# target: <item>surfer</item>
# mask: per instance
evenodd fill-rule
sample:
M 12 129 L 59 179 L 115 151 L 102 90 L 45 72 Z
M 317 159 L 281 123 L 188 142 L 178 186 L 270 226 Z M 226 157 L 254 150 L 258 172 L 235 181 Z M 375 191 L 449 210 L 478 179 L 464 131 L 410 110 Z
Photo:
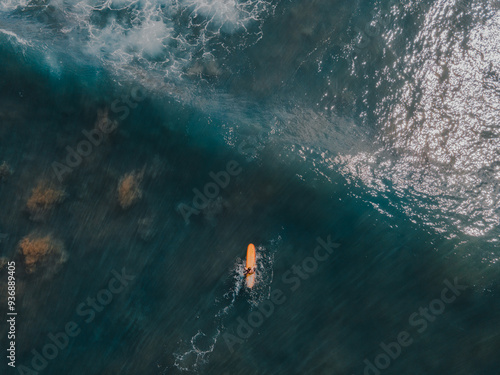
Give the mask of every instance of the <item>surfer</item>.
M 255 273 L 256 269 L 256 267 L 251 268 L 251 267 L 245 269 L 244 273 L 245 277 L 247 275 L 251 275 Z
M 249 244 L 247 250 L 246 264 L 245 267 L 244 275 L 246 279 L 246 284 L 248 288 L 252 288 L 254 286 L 255 282 L 255 277 L 256 277 L 255 273 L 256 269 L 256 250 L 254 245 L 253 244 Z

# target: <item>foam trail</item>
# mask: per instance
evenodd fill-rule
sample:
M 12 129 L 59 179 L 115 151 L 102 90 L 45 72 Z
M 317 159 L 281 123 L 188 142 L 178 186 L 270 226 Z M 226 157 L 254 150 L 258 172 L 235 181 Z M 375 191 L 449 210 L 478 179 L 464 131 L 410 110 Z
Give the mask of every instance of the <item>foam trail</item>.
M 49 4 L 13 0 L 0 3 L 0 10 L 4 11 L 8 28 L 3 26 L 4 32 L 14 32 L 21 43 L 29 42 L 34 51 L 45 51 L 44 45 L 50 40 L 50 54 L 59 54 L 78 59 L 81 54 L 97 62 L 120 79 L 132 69 L 137 68 L 146 74 L 159 74 L 169 80 L 180 80 L 196 71 L 199 61 L 217 55 L 217 51 L 230 51 L 253 44 L 262 38 L 262 25 L 266 17 L 273 13 L 276 5 L 264 0 L 163 0 L 159 1 L 137 0 L 132 2 L 114 1 L 50 1 Z M 236 43 L 226 36 L 237 35 Z
M 200 330 L 190 339 L 191 349 L 182 354 L 174 354 L 175 360 L 174 364 L 179 370 L 184 371 L 197 371 L 199 367 L 206 363 L 207 358 L 209 354 L 213 352 L 216 343 L 221 331 L 217 328 L 215 335 L 211 338 L 212 342 L 206 350 L 198 348 L 197 341 L 200 337 L 206 337 L 206 334 Z
M 229 302 L 225 305 L 218 309 L 214 316 L 215 333 L 210 338 L 210 343 L 207 349 L 203 350 L 198 347 L 197 342 L 201 337 L 207 337 L 206 333 L 200 330 L 190 339 L 190 348 L 183 353 L 174 353 L 175 361 L 173 366 L 182 371 L 189 371 L 198 372 L 203 365 L 207 363 L 209 355 L 214 349 L 220 334 L 225 328 L 224 321 L 235 304 L 243 289 L 245 281 L 244 273 L 245 265 L 243 260 L 238 257 L 231 271 L 232 281 L 230 289 L 223 294 L 223 300 Z M 250 310 L 257 307 L 259 303 L 270 296 L 271 286 L 274 274 L 273 268 L 274 258 L 278 244 L 282 241 L 279 235 L 277 239 L 270 241 L 271 244 L 269 252 L 265 246 L 257 246 L 257 281 L 253 289 L 248 292 L 248 294 L 243 294 L 250 306 Z M 219 304 L 219 299 L 216 297 L 215 304 Z

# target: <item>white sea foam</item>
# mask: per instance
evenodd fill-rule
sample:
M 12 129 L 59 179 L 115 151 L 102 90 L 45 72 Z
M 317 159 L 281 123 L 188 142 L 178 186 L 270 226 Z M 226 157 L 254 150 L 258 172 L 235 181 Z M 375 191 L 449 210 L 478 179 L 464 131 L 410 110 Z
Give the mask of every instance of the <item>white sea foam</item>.
M 21 45 L 27 46 L 31 46 L 31 43 L 27 40 L 20 37 L 15 33 L 12 31 L 1 29 L 0 28 L 0 33 L 12 38 L 15 39 L 16 42 Z
M 213 317 L 213 334 L 208 334 L 199 329 L 196 333 L 189 341 L 188 348 L 185 350 L 186 344 L 181 344 L 179 348 L 180 352 L 174 354 L 174 366 L 181 371 L 189 371 L 196 372 L 200 371 L 203 365 L 207 363 L 210 355 L 213 351 L 220 335 L 225 330 L 225 322 L 239 297 L 244 297 L 248 305 L 248 310 L 254 309 L 260 302 L 269 297 L 274 274 L 273 267 L 274 257 L 281 242 L 281 238 L 280 236 L 270 241 L 268 247 L 262 246 L 257 246 L 257 278 L 255 286 L 251 291 L 244 288 L 245 282 L 244 272 L 245 266 L 244 260 L 240 258 L 236 260 L 230 272 L 230 278 L 231 282 L 227 291 L 215 299 L 214 304 L 217 310 Z
M 33 48 L 43 50 L 37 46 L 51 40 L 51 53 L 70 55 L 87 55 L 119 77 L 134 67 L 172 79 L 178 79 L 183 75 L 196 58 L 211 56 L 214 48 L 223 48 L 228 51 L 232 48 L 246 46 L 257 41 L 262 35 L 261 26 L 263 21 L 275 8 L 270 2 L 262 0 L 177 0 L 95 1 L 91 0 L 79 1 L 69 1 L 51 0 L 46 3 L 8 0 L 0 5 L 0 10 L 6 12 L 17 11 L 11 16 L 16 19 L 16 23 L 11 23 L 13 30 L 4 28 L 6 32 L 15 32 L 19 41 L 32 42 Z M 224 35 L 236 34 L 240 40 L 233 47 L 225 41 Z

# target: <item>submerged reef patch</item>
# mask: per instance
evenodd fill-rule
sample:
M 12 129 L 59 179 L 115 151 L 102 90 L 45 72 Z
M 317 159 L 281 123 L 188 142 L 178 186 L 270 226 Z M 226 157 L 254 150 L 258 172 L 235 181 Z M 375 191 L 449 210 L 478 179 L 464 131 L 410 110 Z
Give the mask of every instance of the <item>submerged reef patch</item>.
M 65 199 L 66 195 L 65 191 L 57 188 L 44 181 L 40 181 L 37 186 L 33 189 L 30 197 L 27 202 L 26 207 L 30 215 L 30 219 L 34 221 L 43 221 L 51 210 L 59 203 L 60 203 Z
M 118 185 L 118 198 L 120 206 L 124 209 L 128 208 L 142 198 L 142 191 L 140 185 L 142 181 L 144 174 L 144 170 L 138 172 L 131 172 L 126 174 L 120 178 Z
M 8 164 L 4 161 L 3 162 L 0 166 L 0 182 L 4 181 L 5 180 L 12 174 L 12 170 Z
M 18 249 L 23 257 L 27 273 L 30 274 L 34 272 L 40 265 L 47 266 L 57 266 L 66 261 L 67 257 L 63 242 L 53 238 L 51 234 L 44 236 L 32 233 L 32 234 L 26 236 L 18 243 Z

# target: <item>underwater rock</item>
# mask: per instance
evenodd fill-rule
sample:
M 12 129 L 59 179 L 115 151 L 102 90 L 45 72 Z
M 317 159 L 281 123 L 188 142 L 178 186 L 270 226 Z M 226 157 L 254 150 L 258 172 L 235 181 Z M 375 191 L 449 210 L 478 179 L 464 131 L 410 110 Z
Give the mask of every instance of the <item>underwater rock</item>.
M 145 217 L 138 220 L 138 222 L 137 233 L 142 240 L 147 241 L 151 240 L 155 235 L 157 231 L 154 225 L 154 219 L 151 217 Z
M 8 263 L 8 259 L 5 257 L 0 257 L 0 269 L 1 269 Z
M 147 169 L 146 175 L 154 179 L 158 177 L 163 174 L 166 170 L 167 166 L 166 162 L 162 160 L 158 154 L 156 154 Z
M 0 182 L 5 180 L 12 174 L 12 170 L 8 164 L 4 161 L 0 166 Z
M 65 191 L 51 186 L 47 182 L 41 181 L 32 191 L 31 195 L 27 202 L 26 207 L 30 215 L 30 219 L 34 221 L 43 221 L 48 213 L 54 208 L 54 206 L 63 201 L 66 195 Z
M 39 266 L 57 266 L 63 263 L 67 258 L 62 241 L 54 239 L 51 234 L 47 235 L 43 237 L 32 233 L 21 240 L 18 245 L 18 249 L 24 259 L 24 263 L 26 268 L 26 272 L 30 274 L 34 272 Z
M 211 59 L 208 60 L 203 60 L 197 61 L 187 70 L 187 74 L 193 76 L 205 77 L 206 78 L 218 77 L 223 73 L 217 61 Z
M 138 172 L 131 172 L 125 175 L 119 180 L 118 187 L 118 198 L 120 206 L 124 209 L 128 208 L 140 199 L 142 198 L 142 191 L 140 187 L 141 182 L 144 174 L 144 170 Z

